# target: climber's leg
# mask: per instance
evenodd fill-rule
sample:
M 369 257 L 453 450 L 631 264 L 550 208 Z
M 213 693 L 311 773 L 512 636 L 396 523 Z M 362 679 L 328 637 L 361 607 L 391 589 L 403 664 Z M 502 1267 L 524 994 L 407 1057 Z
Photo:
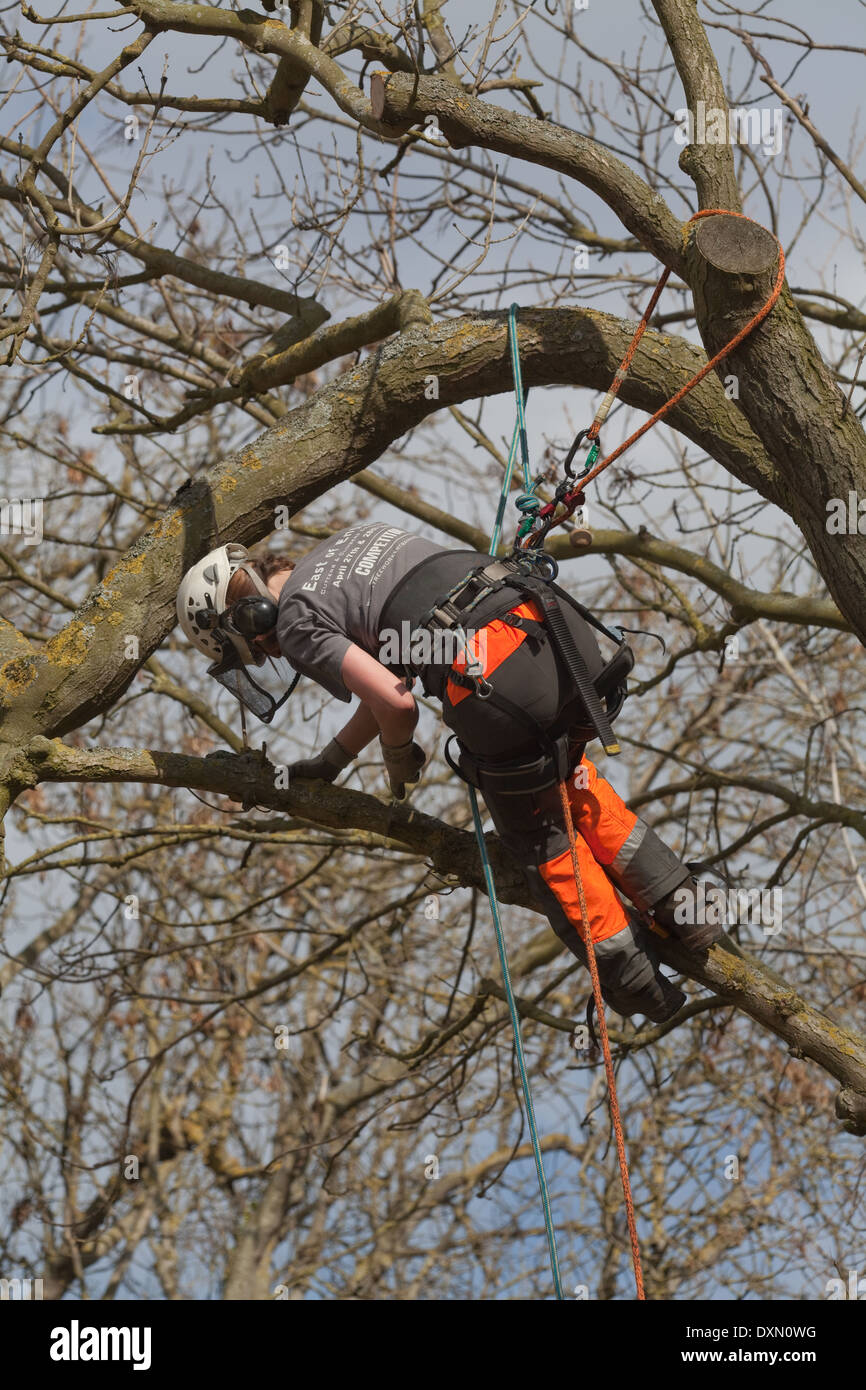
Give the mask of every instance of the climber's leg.
M 577 889 L 558 786 L 554 784 L 541 792 L 515 792 L 481 775 L 481 789 L 501 840 L 523 866 L 533 897 L 562 941 L 583 964 L 587 963 Z M 614 1009 L 626 1016 L 639 1012 L 658 1022 L 670 1016 L 685 1002 L 685 996 L 662 975 L 649 932 L 640 923 L 630 921 L 605 872 L 579 833 L 575 842 L 586 898 L 590 934 L 594 943 L 603 993 Z M 501 623 L 488 625 L 485 655 L 485 675 L 495 674 L 495 684 L 543 726 L 555 717 L 562 704 L 561 675 L 550 648 Z M 537 758 L 541 751 L 524 724 L 449 681 L 443 693 L 443 716 L 466 750 L 481 758 L 508 761 Z M 634 820 L 632 816 L 619 838 L 617 849 L 627 836 Z
M 576 849 L 603 995 L 610 1006 L 626 1017 L 640 1012 L 657 1023 L 671 1016 L 683 1005 L 686 996 L 662 974 L 649 930 L 628 917 L 609 880 L 580 835 L 576 835 Z M 521 863 L 535 901 L 548 918 L 556 934 L 583 965 L 587 964 L 577 886 L 557 786 L 540 793 L 508 795 L 485 791 L 484 796 L 501 840 Z
M 699 879 L 690 875 L 672 891 L 653 905 L 652 914 L 656 921 L 689 948 L 697 952 L 706 950 L 714 943 L 723 939 L 726 935 L 724 925 L 713 922 L 697 921 L 702 896 L 699 892 Z
M 723 927 L 695 922 L 695 915 L 682 900 L 690 895 L 694 904 L 694 880 L 685 864 L 644 821 L 630 810 L 585 755 L 569 780 L 569 797 L 575 825 L 599 864 L 603 865 L 612 882 L 642 911 L 649 911 L 657 921 L 691 949 L 703 950 L 724 935 Z

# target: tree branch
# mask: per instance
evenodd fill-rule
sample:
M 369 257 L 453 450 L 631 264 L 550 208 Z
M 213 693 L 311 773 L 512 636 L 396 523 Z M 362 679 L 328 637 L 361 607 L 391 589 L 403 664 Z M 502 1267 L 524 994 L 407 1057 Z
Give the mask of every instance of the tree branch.
M 176 622 L 175 597 L 184 571 L 221 538 L 250 544 L 274 530 L 274 508 L 286 505 L 293 513 L 380 457 L 390 443 L 439 408 L 471 398 L 499 393 L 510 379 L 506 315 L 497 311 L 426 327 L 413 325 L 288 414 L 247 447 L 204 470 L 180 490 L 173 504 L 91 593 L 66 626 L 32 657 L 13 658 L 0 667 L 0 737 L 15 741 L 35 733 L 60 734 L 110 707 Z M 526 385 L 579 383 L 605 391 L 632 334 L 622 320 L 595 311 L 539 310 L 522 313 L 519 332 Z M 777 487 L 773 467 L 717 380 L 708 378 L 669 415 L 669 422 L 739 477 L 782 506 L 791 503 Z M 650 411 L 695 372 L 704 355 L 686 342 L 647 331 L 621 394 L 628 403 Z M 139 638 L 140 661 L 126 659 L 123 639 L 132 633 Z M 431 377 L 438 383 L 439 399 L 428 399 Z
M 375 72 L 371 78 L 371 98 L 373 114 L 393 126 L 406 128 L 423 121 L 426 116 L 435 114 L 449 143 L 457 149 L 470 145 L 489 149 L 557 171 L 576 180 L 601 197 L 633 235 L 667 265 L 681 274 L 684 263 L 679 225 L 660 196 L 625 164 L 596 142 L 556 124 L 517 113 L 478 99 L 445 77 L 413 77 L 403 73 Z
M 436 870 L 457 879 L 462 885 L 483 889 L 484 877 L 474 837 L 401 803 L 393 805 L 356 791 L 301 779 L 285 790 L 276 790 L 273 767 L 259 754 L 235 755 L 221 752 L 202 759 L 158 751 L 121 748 L 75 750 L 58 741 L 38 737 L 31 740 L 26 753 L 34 781 L 135 782 L 187 788 L 249 800 L 316 825 L 342 829 L 353 827 L 376 833 L 398 848 L 429 859 Z M 784 1040 L 795 1053 L 815 1061 L 843 1086 L 836 1110 L 851 1133 L 866 1134 L 866 1041 L 808 1004 L 790 985 L 761 963 L 746 955 L 729 939 L 697 958 L 671 939 L 659 937 L 659 950 L 669 964 L 742 1008 L 752 1018 Z M 500 900 L 535 910 L 522 874 L 495 837 L 486 837 Z M 554 937 L 548 945 L 551 960 L 564 949 Z M 523 953 L 519 968 L 527 968 Z M 834 814 L 845 810 L 833 805 Z
M 720 72 L 706 31 L 697 11 L 695 0 L 651 0 L 663 30 L 681 80 L 689 109 L 694 116 L 698 101 L 703 100 L 707 107 L 728 112 L 728 102 Z M 680 167 L 695 183 L 701 208 L 722 208 L 740 211 L 741 204 L 732 151 L 729 144 L 687 144 L 680 156 Z

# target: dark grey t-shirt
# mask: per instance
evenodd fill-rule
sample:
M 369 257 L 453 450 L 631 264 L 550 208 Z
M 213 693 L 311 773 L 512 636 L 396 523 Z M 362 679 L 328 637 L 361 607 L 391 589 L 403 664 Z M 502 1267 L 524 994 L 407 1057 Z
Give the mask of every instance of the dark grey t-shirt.
M 318 545 L 296 565 L 281 591 L 276 632 L 281 650 L 294 669 L 314 679 L 336 697 L 347 702 L 352 698 L 341 678 L 341 665 L 347 650 L 353 643 L 378 658 L 380 615 L 394 587 L 422 560 L 446 548 L 390 525 L 368 524 L 345 529 Z

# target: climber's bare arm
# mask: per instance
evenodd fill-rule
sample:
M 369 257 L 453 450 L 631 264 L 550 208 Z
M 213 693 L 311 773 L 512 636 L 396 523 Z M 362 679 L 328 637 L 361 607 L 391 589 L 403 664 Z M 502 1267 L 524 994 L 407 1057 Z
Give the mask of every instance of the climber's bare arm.
M 406 743 L 411 738 L 418 720 L 418 710 L 413 696 L 403 680 L 354 643 L 347 651 L 342 663 L 341 674 L 345 687 L 360 698 L 362 704 L 338 735 L 339 742 L 350 752 L 358 753 L 380 732 L 385 743 L 392 746 Z
M 362 702 L 345 725 L 336 736 L 340 744 L 346 751 L 356 755 L 366 748 L 369 743 L 379 735 L 379 726 L 371 709 Z

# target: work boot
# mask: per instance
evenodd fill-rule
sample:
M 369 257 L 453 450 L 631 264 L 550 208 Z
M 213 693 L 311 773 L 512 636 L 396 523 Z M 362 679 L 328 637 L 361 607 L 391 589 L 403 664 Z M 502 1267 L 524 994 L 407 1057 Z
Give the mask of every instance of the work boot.
M 649 909 L 655 920 L 691 951 L 698 953 L 707 951 L 710 946 L 724 938 L 725 933 L 724 924 L 695 920 L 704 914 L 700 909 L 704 901 L 704 894 L 699 894 L 700 882 L 695 876 L 691 875 Z
M 637 919 L 630 919 L 628 925 L 614 935 L 594 944 L 595 953 L 603 996 L 609 1006 L 624 1017 L 642 1013 L 654 1023 L 662 1023 L 674 1015 L 686 1002 L 686 995 L 661 973 L 659 961 L 654 949 L 649 931 Z

